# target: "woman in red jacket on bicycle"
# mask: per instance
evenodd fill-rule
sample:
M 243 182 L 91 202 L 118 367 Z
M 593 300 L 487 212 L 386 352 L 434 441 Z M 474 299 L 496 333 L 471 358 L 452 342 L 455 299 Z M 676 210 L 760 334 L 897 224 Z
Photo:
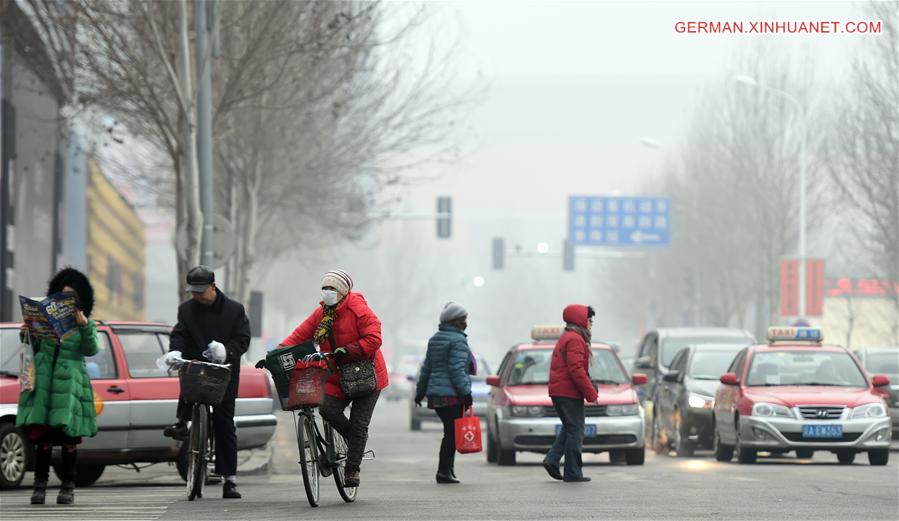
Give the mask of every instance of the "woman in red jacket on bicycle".
M 563 312 L 563 319 L 566 323 L 565 331 L 556 343 L 551 360 L 548 391 L 554 406 L 563 424 L 550 450 L 543 460 L 543 465 L 552 478 L 569 482 L 584 482 L 591 480 L 582 474 L 582 447 L 585 424 L 585 409 L 584 402 L 594 402 L 599 398 L 589 373 L 589 369 L 593 355 L 590 348 L 594 311 L 591 307 L 584 305 L 568 305 Z M 564 475 L 560 473 L 559 464 L 564 454 Z
M 345 487 L 358 487 L 360 482 L 360 466 L 366 446 L 370 421 L 381 390 L 388 385 L 388 379 L 386 365 L 380 349 L 382 341 L 380 320 L 370 308 L 362 294 L 352 291 L 353 281 L 349 274 L 342 270 L 332 270 L 325 274 L 321 282 L 322 302 L 280 345 L 285 346 L 297 345 L 312 340 L 317 344 L 322 352 L 332 352 L 338 366 L 358 360 L 369 360 L 373 363 L 376 377 L 376 389 L 367 395 L 348 398 L 341 386 L 338 370 L 326 380 L 324 399 L 320 407 L 320 413 L 347 441 L 347 461 L 345 479 Z M 343 413 L 351 403 L 352 407 L 349 418 Z

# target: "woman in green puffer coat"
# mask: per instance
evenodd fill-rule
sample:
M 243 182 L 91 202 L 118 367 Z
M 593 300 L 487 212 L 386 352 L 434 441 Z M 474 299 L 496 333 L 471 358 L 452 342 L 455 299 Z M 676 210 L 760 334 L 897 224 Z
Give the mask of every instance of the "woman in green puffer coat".
M 44 504 L 53 445 L 62 445 L 62 461 L 60 476 L 62 483 L 57 500 L 58 504 L 74 504 L 74 487 L 77 449 L 82 437 L 93 437 L 97 432 L 93 394 L 84 359 L 98 353 L 98 342 L 95 322 L 89 319 L 94 300 L 92 287 L 87 277 L 75 269 L 66 268 L 55 275 L 49 284 L 48 295 L 61 292 L 75 293 L 79 299 L 76 320 L 79 328 L 59 344 L 45 340 L 34 346 L 34 390 L 21 393 L 19 398 L 16 425 L 23 428 L 35 447 L 34 486 L 31 504 Z M 27 332 L 27 326 L 22 325 L 23 337 Z

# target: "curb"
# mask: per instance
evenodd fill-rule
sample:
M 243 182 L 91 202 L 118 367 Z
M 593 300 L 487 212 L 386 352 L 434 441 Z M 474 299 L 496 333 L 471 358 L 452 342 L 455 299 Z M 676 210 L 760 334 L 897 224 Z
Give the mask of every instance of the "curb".
M 240 454 L 241 461 L 239 462 L 237 470 L 237 475 L 252 475 L 269 474 L 272 455 L 273 451 L 270 442 L 265 447 L 257 449 L 251 449 L 247 451 L 241 451 L 241 453 L 248 453 L 244 460 L 244 454 Z

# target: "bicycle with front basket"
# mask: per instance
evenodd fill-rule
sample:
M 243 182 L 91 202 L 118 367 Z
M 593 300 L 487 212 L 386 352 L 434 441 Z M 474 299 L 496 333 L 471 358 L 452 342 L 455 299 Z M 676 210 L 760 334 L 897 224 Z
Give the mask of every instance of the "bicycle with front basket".
M 294 411 L 294 421 L 302 478 L 308 502 L 313 508 L 319 505 L 320 477 L 333 477 L 340 496 L 346 502 L 355 502 L 359 487 L 345 487 L 345 474 L 347 458 L 347 444 L 342 435 L 325 420 L 317 418 L 316 411 L 318 405 L 303 405 Z M 321 359 L 329 362 L 331 357 L 330 353 L 321 353 L 313 356 L 314 360 Z M 293 371 L 304 371 L 300 366 Z M 328 368 L 333 367 L 328 362 Z

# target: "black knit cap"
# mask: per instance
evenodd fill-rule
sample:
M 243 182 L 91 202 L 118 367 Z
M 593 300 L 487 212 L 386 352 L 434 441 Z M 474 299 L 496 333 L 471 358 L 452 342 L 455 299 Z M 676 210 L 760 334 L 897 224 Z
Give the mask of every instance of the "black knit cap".
M 90 317 L 94 303 L 94 291 L 90 282 L 86 275 L 75 269 L 70 267 L 66 267 L 55 275 L 49 282 L 47 295 L 61 292 L 66 286 L 73 288 L 78 298 L 78 308 L 83 312 L 86 317 Z

